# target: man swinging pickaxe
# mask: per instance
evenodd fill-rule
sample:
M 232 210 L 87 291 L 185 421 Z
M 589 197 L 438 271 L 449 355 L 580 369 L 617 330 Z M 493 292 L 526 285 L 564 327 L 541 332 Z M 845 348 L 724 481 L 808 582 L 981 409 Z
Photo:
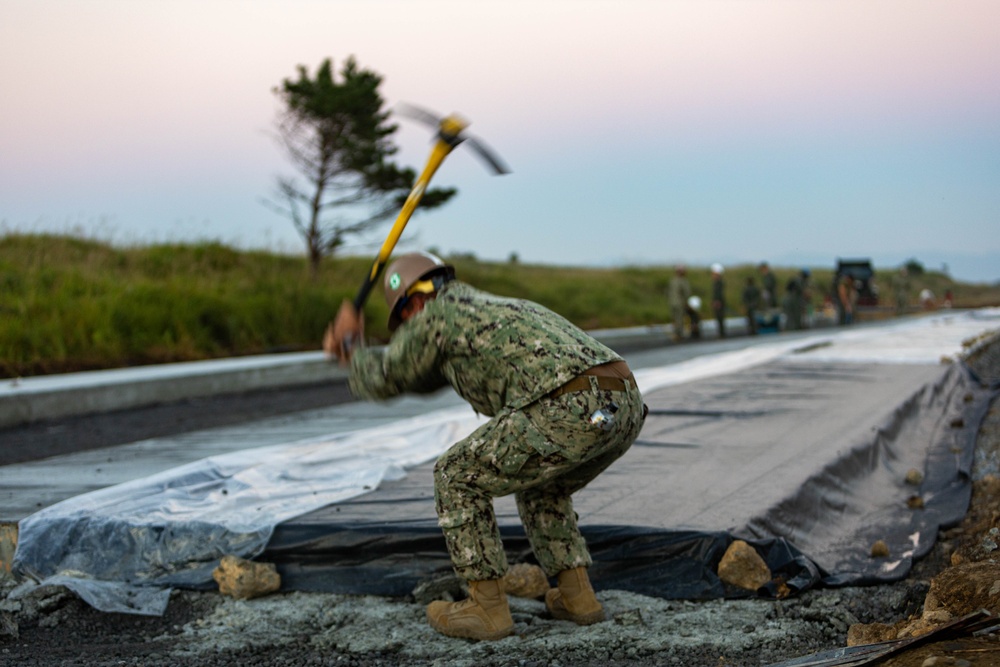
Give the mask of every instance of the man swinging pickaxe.
M 418 178 L 404 203 L 400 212 L 353 301 L 346 300 L 342 303 L 336 319 L 328 327 L 324 336 L 323 347 L 328 356 L 345 362 L 350 356 L 349 346 L 354 343 L 354 332 L 360 334 L 362 330 L 361 310 L 385 267 L 405 227 L 424 194 L 433 176 L 448 154 L 461 143 L 465 142 L 482 158 L 487 162 L 496 174 L 510 173 L 507 168 L 492 151 L 476 139 L 463 133 L 469 123 L 455 114 L 442 118 L 420 108 L 405 105 L 400 108 L 401 113 L 431 125 L 437 128 L 436 140 L 424 169 Z

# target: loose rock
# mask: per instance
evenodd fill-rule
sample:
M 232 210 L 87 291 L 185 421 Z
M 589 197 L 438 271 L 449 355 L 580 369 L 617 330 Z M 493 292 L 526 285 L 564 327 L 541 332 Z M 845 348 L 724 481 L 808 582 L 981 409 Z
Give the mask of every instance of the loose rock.
M 890 551 L 887 543 L 883 540 L 877 540 L 871 547 L 870 554 L 872 558 L 884 558 L 890 556 Z
M 281 581 L 274 564 L 254 562 L 231 555 L 226 555 L 221 559 L 220 564 L 213 572 L 213 579 L 218 583 L 220 593 L 238 599 L 250 599 L 262 596 L 279 590 Z
M 717 571 L 719 578 L 724 582 L 746 590 L 755 591 L 769 582 L 773 578 L 770 570 L 764 561 L 750 545 L 741 540 L 735 540 L 726 551 L 721 560 Z
M 511 566 L 504 578 L 504 586 L 508 595 L 525 598 L 542 598 L 550 588 L 549 580 L 540 566 L 526 563 L 521 563 Z

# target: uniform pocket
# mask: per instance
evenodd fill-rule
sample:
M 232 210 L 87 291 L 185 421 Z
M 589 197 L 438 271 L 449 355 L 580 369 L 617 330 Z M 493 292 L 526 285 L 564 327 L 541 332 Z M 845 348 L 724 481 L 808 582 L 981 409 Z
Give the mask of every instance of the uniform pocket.
M 479 542 L 479 534 L 473 522 L 474 518 L 473 512 L 466 510 L 454 510 L 439 514 L 438 521 L 439 526 L 442 530 L 453 565 L 459 568 L 473 566 L 483 561 L 482 546 Z
M 499 470 L 506 475 L 515 475 L 520 472 L 532 456 L 537 456 L 538 454 L 533 448 L 523 446 L 520 442 L 505 442 L 497 451 L 497 458 L 496 465 Z
M 588 391 L 569 393 L 556 398 L 544 398 L 530 406 L 528 416 L 540 437 L 546 444 L 549 453 L 557 453 L 569 461 L 580 461 L 592 455 L 594 451 L 600 449 L 608 438 L 609 434 L 590 422 L 590 418 L 594 411 L 608 404 L 601 394 Z
M 500 419 L 494 434 L 496 439 L 492 447 L 491 464 L 506 476 L 513 476 L 520 472 L 529 461 L 536 457 L 549 455 L 559 451 L 538 428 L 530 417 L 530 406 L 521 410 L 512 410 Z
M 466 510 L 456 510 L 441 513 L 438 518 L 438 526 L 444 530 L 457 529 L 473 520 L 473 513 Z

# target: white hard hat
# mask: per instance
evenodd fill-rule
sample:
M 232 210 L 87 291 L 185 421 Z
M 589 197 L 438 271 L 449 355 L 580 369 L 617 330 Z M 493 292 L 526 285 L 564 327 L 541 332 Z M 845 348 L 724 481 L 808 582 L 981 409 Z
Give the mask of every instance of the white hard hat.
M 722 265 L 718 263 L 713 263 L 710 268 L 712 273 L 721 274 L 725 273 Z
M 688 302 L 689 307 L 695 310 L 699 310 L 701 306 L 701 299 L 697 295 L 689 297 Z

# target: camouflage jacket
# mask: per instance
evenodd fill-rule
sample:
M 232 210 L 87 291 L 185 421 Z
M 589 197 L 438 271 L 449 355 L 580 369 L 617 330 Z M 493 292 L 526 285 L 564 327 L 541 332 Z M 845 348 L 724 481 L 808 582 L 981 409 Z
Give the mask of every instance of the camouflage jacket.
M 668 293 L 668 306 L 680 309 L 684 307 L 687 303 L 692 294 L 691 287 L 686 277 L 676 276 L 669 282 Z
M 617 354 L 559 315 L 533 302 L 488 294 L 459 281 L 452 281 L 442 288 L 435 299 L 427 302 L 423 310 L 399 327 L 386 347 L 359 349 L 351 359 L 350 390 L 360 398 L 371 400 L 385 399 L 407 392 L 430 392 L 450 384 L 478 413 L 492 417 L 504 409 L 519 409 L 535 401 L 593 366 L 622 359 Z

